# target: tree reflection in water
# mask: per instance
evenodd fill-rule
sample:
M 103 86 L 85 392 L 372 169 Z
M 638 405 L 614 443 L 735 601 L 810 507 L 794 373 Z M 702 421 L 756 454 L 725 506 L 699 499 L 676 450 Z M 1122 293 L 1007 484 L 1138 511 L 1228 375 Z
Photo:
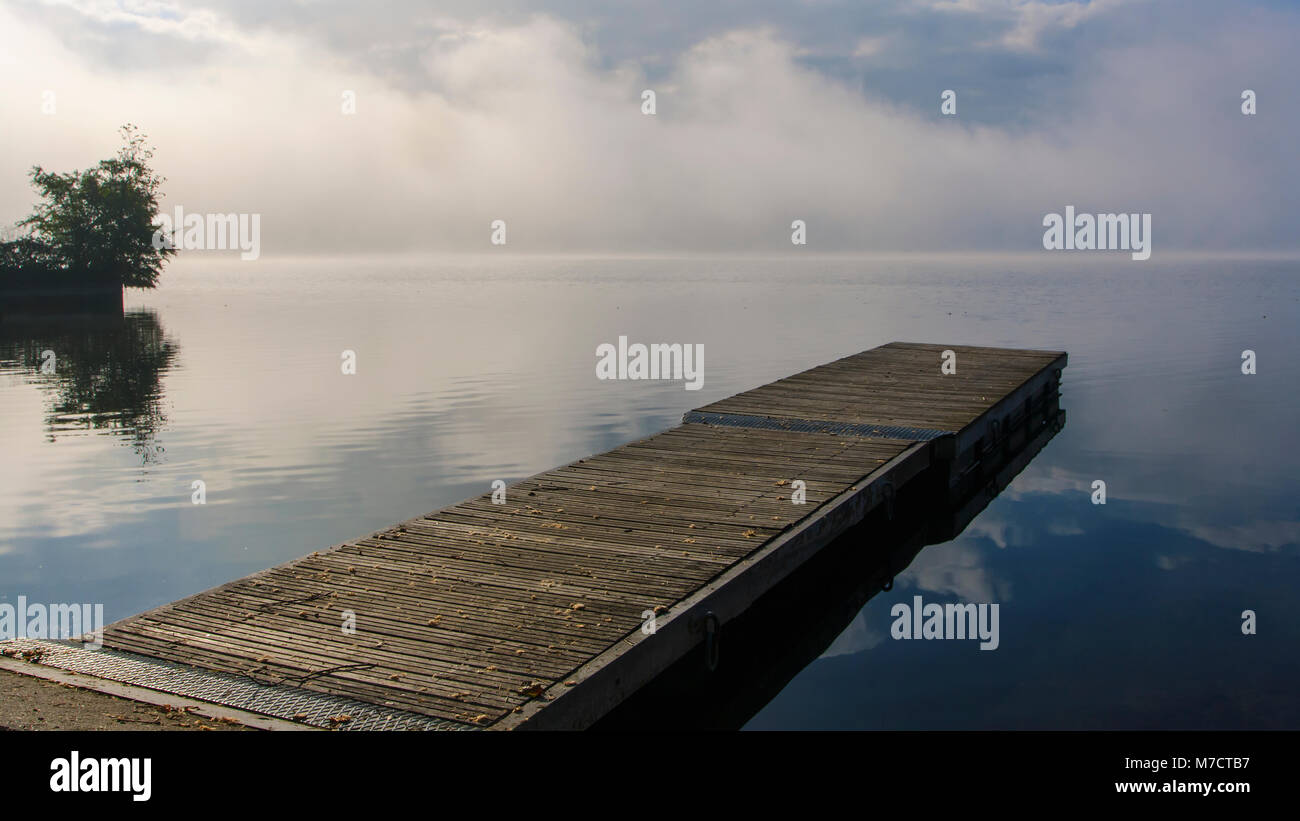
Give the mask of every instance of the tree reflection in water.
M 161 375 L 169 369 L 179 349 L 174 339 L 166 334 L 155 311 L 135 310 L 120 316 L 49 319 L 18 325 L 7 323 L 0 325 L 0 372 L 18 373 L 49 396 L 50 404 L 44 420 L 49 441 L 55 442 L 63 435 L 94 430 L 125 439 L 146 465 L 159 463 L 165 450 L 156 437 L 166 420 L 162 405 Z M 49 358 L 45 351 L 54 351 L 53 372 L 41 367 Z

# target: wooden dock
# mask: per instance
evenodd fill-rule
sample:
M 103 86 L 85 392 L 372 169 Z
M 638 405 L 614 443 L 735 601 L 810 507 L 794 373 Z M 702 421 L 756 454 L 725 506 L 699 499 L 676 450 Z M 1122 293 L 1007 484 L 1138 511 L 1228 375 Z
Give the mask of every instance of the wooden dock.
M 110 625 L 100 652 L 56 642 L 7 642 L 48 667 L 318 727 L 459 729 L 580 728 L 590 726 L 689 652 L 700 648 L 707 661 L 724 626 L 841 534 L 924 473 L 955 499 L 991 480 L 992 457 L 1034 437 L 1057 418 L 1062 352 L 892 343 L 794 375 L 689 412 L 678 427 L 509 485 L 503 505 L 481 496 Z M 955 373 L 940 372 L 944 351 L 956 353 Z M 804 504 L 793 503 L 796 486 L 807 496 Z
M 693 651 L 657 676 L 592 726 L 599 731 L 658 731 L 663 729 L 732 730 L 743 728 L 811 664 L 821 657 L 855 620 L 870 599 L 893 590 L 894 582 L 928 546 L 953 541 L 1065 426 L 1063 409 L 1051 424 L 1040 428 L 1032 438 L 1019 440 L 1009 451 L 993 450 L 985 462 L 987 481 L 955 499 L 945 492 L 946 476 L 937 471 L 902 487 L 891 509 L 878 508 L 838 537 L 726 625 L 720 651 L 725 662 L 710 670 L 703 664 L 700 650 Z

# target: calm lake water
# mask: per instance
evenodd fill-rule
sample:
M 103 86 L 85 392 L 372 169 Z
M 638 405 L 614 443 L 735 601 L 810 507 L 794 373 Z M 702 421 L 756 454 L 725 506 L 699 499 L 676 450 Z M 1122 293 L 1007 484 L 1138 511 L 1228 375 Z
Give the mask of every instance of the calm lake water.
M 684 411 L 802 369 L 893 340 L 1064 349 L 1071 355 L 1062 386 L 1069 425 L 957 540 L 923 550 L 892 590 L 874 597 L 833 644 L 748 723 L 750 728 L 1300 728 L 1300 424 L 1300 264 L 1289 261 L 1130 260 L 1105 254 L 1086 261 L 1047 255 L 1012 259 L 614 259 L 522 258 L 174 261 L 155 292 L 128 291 L 124 326 L 4 331 L 0 343 L 0 601 L 101 602 L 112 621 L 486 491 L 493 479 L 514 480 L 674 425 Z M 623 334 L 635 340 L 705 344 L 704 389 L 693 393 L 674 383 L 596 381 L 595 348 Z M 920 594 L 928 602 L 999 602 L 1000 647 L 981 652 L 974 641 L 893 641 L 890 607 Z M 1258 374 L 1241 373 L 1244 349 L 1256 351 Z M 1257 635 L 1242 635 L 1243 610 L 1257 613 Z M 1107 504 L 1090 503 L 1095 479 L 1107 482 Z M 357 374 L 339 370 L 343 350 L 356 351 Z M 207 505 L 190 503 L 195 479 L 206 482 Z M 45 349 L 57 352 L 56 374 L 38 369 Z

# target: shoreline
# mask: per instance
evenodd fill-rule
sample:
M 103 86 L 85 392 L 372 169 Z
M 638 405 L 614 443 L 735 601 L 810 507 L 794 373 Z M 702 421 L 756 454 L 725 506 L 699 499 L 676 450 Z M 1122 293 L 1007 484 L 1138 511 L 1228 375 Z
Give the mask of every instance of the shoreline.
M 165 699 L 169 703 L 153 704 L 104 693 L 7 669 L 0 669 L 0 731 L 247 731 L 256 729 L 227 717 L 201 715 L 183 699 Z

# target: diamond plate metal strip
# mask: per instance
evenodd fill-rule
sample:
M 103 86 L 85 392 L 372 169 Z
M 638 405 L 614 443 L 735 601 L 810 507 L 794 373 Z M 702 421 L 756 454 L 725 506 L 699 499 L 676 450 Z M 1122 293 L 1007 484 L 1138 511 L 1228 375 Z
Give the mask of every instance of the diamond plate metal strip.
M 115 650 L 93 650 L 57 642 L 26 639 L 14 639 L 0 643 L 0 647 L 17 651 L 40 651 L 39 663 L 60 669 L 323 728 L 350 730 L 474 730 L 479 728 L 468 724 L 292 687 L 261 684 L 238 676 L 204 670 Z M 346 715 L 351 719 L 345 722 L 336 722 L 329 719 Z
M 953 434 L 953 431 L 900 426 L 893 426 L 796 419 L 784 419 L 752 415 L 690 411 L 683 416 L 683 422 L 705 424 L 720 426 L 804 432 L 814 432 L 844 434 L 867 437 L 913 441 L 927 441 Z

